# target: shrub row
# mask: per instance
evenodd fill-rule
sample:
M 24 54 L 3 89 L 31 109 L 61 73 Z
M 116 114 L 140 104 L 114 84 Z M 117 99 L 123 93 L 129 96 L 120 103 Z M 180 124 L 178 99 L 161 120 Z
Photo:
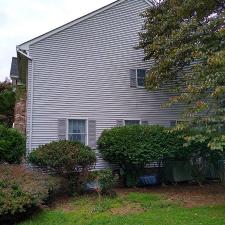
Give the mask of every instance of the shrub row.
M 196 139 L 187 143 L 185 138 L 191 133 L 189 132 L 173 130 L 160 126 L 143 126 L 136 125 L 132 126 L 115 127 L 109 130 L 105 130 L 100 137 L 98 141 L 98 147 L 104 159 L 113 163 L 119 163 L 123 170 L 123 174 L 126 179 L 127 186 L 134 186 L 137 180 L 136 178 L 139 176 L 146 164 L 153 162 L 165 163 L 166 160 L 192 160 L 193 164 L 197 168 L 196 162 L 197 164 L 199 158 L 204 159 L 211 159 L 220 155 L 210 150 L 207 145 L 207 140 L 198 140 Z

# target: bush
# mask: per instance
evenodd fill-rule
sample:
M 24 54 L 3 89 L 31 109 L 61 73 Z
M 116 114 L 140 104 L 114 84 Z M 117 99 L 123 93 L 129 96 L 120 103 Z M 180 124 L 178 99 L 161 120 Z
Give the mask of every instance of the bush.
M 31 171 L 28 169 L 18 165 L 7 165 L 2 164 L 0 167 L 0 223 L 4 220 L 12 219 L 21 214 L 32 208 L 40 205 L 46 201 L 50 196 L 52 194 L 59 190 L 60 186 L 60 182 L 59 178 L 49 176 L 41 174 L 37 172 Z
M 60 175 L 68 179 L 70 186 L 71 192 L 80 192 L 83 190 L 87 177 L 89 168 L 96 162 L 96 157 L 94 152 L 88 147 L 82 144 L 77 142 L 65 141 L 60 141 L 56 142 L 52 142 L 48 144 L 41 146 L 32 152 L 29 156 L 29 160 L 30 162 L 42 167 L 47 167 L 53 170 Z
M 115 178 L 112 172 L 112 170 L 108 169 L 106 169 L 104 170 L 99 171 L 98 176 L 98 178 L 100 190 L 102 194 L 114 195 L 113 189 L 115 185 L 116 181 L 116 176 Z
M 0 125 L 0 162 L 15 163 L 19 163 L 21 162 L 23 157 L 25 154 L 25 140 L 23 136 L 16 130 L 12 128 L 7 128 L 3 126 Z
M 0 82 L 0 123 L 2 123 L 6 126 L 8 127 L 12 127 L 13 122 L 14 118 L 14 110 L 16 98 L 15 93 L 13 90 L 13 88 L 12 83 L 11 83 L 7 80 L 3 81 L 5 82 Z
M 168 160 L 176 160 L 191 161 L 193 165 L 193 171 L 196 171 L 196 176 L 200 174 L 198 169 L 196 166 L 196 161 L 199 161 L 199 158 L 206 160 L 212 159 L 216 154 L 211 152 L 207 145 L 207 140 L 190 140 L 186 142 L 187 137 L 190 135 L 190 131 L 184 131 L 171 129 L 156 125 L 150 126 L 142 126 L 136 125 L 134 126 L 115 127 L 110 130 L 105 130 L 100 137 L 98 141 L 98 147 L 104 159 L 114 163 L 119 163 L 123 171 L 123 173 L 127 186 L 135 186 L 136 184 L 137 178 L 141 173 L 146 164 L 153 162 L 164 163 Z
M 168 131 L 168 129 L 161 126 L 142 126 L 137 125 L 133 126 L 116 127 L 109 130 L 105 130 L 100 137 L 98 141 L 98 147 L 104 159 L 110 162 L 115 163 L 119 163 L 122 168 L 124 172 L 124 177 L 126 178 L 126 182 L 128 186 L 135 186 L 137 178 L 146 164 L 155 161 L 161 162 L 166 158 L 173 157 L 176 152 L 182 151 L 183 145 L 183 140 L 178 134 L 174 135 L 174 134 Z
M 142 126 L 137 125 L 133 126 L 116 127 L 109 130 L 104 130 L 98 141 L 98 146 L 103 158 L 111 162 L 119 162 L 122 166 L 126 165 L 130 165 L 143 166 L 147 163 L 160 160 L 166 157 L 172 157 L 175 153 L 180 151 L 183 147 L 184 140 L 176 134 L 168 132 L 168 129 L 161 126 Z
M 89 181 L 96 181 L 98 184 L 98 190 L 96 190 L 100 192 L 100 194 L 105 195 L 115 196 L 115 191 L 114 193 L 113 189 L 117 180 L 117 177 L 113 175 L 113 173 L 111 169 L 104 169 L 106 170 L 102 170 L 91 172 L 89 176 Z

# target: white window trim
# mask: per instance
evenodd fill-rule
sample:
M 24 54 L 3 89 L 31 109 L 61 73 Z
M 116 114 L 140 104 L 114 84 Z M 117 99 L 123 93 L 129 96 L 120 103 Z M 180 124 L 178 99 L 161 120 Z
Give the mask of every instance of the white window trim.
M 69 120 L 85 120 L 86 136 L 85 140 L 85 144 L 87 147 L 89 143 L 88 142 L 88 124 L 89 120 L 88 118 L 78 117 L 67 117 L 66 120 L 66 140 L 69 140 Z
M 136 74 L 136 82 L 137 88 L 145 88 L 145 86 L 139 86 L 138 83 L 138 78 L 137 71 L 140 70 L 145 70 L 145 75 L 146 77 L 146 72 L 147 70 L 143 68 L 137 68 L 136 70 L 135 68 Z

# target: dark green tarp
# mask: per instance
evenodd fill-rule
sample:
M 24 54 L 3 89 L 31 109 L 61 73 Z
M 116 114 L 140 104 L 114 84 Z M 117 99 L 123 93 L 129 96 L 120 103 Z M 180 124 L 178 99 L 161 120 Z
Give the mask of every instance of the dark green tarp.
M 182 182 L 195 180 L 193 166 L 192 166 L 190 161 L 166 161 L 164 169 L 164 181 L 173 183 L 176 182 Z M 224 161 L 220 160 L 213 163 L 208 161 L 204 162 L 203 167 L 203 173 L 205 178 L 207 179 L 211 179 L 216 180 L 214 179 L 219 179 L 223 182 L 224 172 Z

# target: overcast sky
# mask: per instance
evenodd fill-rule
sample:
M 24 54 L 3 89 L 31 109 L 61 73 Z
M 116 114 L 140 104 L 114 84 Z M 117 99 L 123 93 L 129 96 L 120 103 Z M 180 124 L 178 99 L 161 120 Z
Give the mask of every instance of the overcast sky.
M 9 77 L 11 61 L 12 56 L 16 56 L 16 46 L 28 40 L 40 35 L 77 18 L 108 4 L 115 0 L 0 0 L 0 61 L 0 81 L 4 81 L 5 77 Z

